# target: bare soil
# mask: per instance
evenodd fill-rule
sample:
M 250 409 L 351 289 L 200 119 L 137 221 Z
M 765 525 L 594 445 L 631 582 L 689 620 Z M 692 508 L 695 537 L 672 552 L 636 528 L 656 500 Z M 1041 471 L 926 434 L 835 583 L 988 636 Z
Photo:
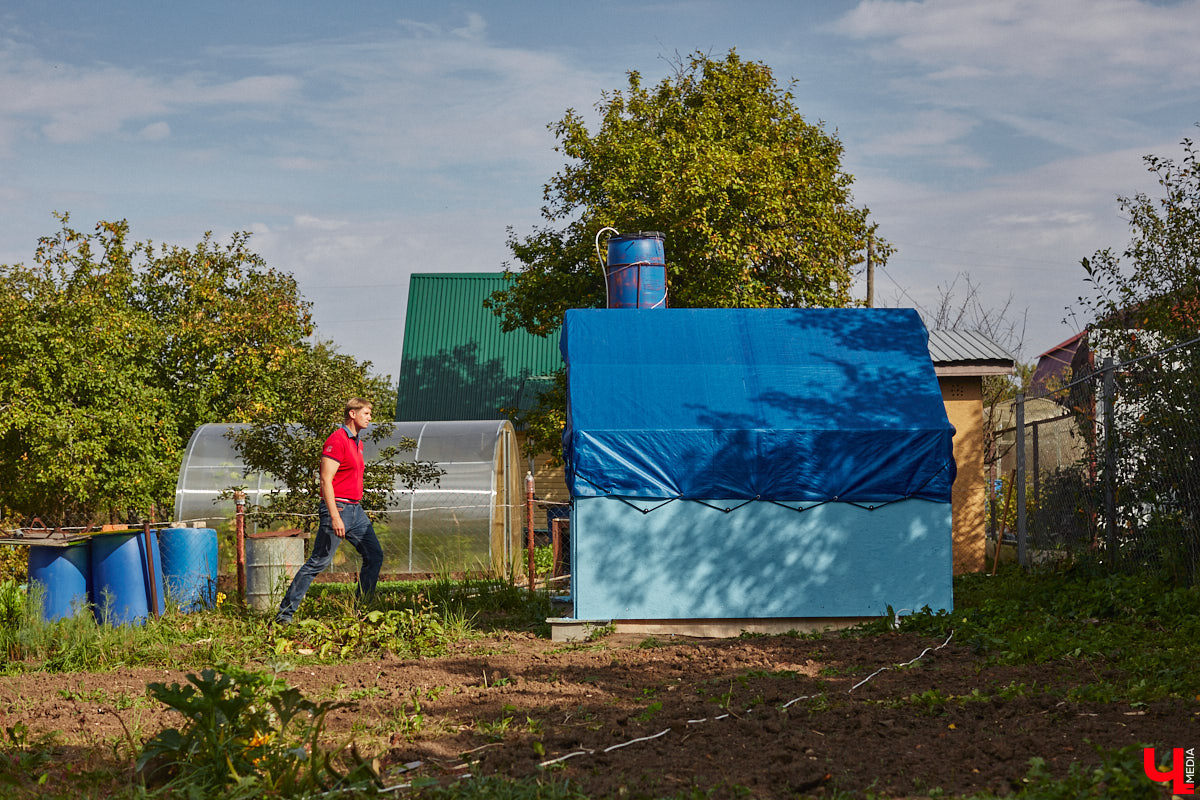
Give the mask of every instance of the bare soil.
M 955 641 L 946 644 L 907 633 L 848 639 L 833 632 L 818 639 L 777 636 L 717 640 L 610 635 L 595 642 L 565 645 L 518 632 L 464 643 L 443 657 L 419 659 L 385 658 L 344 664 L 299 666 L 284 677 L 311 698 L 354 700 L 354 707 L 332 712 L 328 721 L 331 740 L 355 739 L 362 753 L 378 758 L 389 786 L 419 777 L 450 781 L 466 774 L 570 778 L 592 797 L 673 795 L 693 787 L 721 796 L 789 797 L 851 792 L 914 798 L 939 788 L 952 796 L 988 791 L 1003 794 L 1019 789 L 1034 755 L 1062 775 L 1073 762 L 1099 763 L 1094 747 L 1110 749 L 1136 744 L 1188 748 L 1200 740 L 1200 702 L 1174 700 L 1141 705 L 1066 702 L 1064 690 L 1098 678 L 1081 661 L 997 668 Z M 30 738 L 57 731 L 53 781 L 65 771 L 110 766 L 116 781 L 129 781 L 132 745 L 181 722 L 179 716 L 144 697 L 147 682 L 187 680 L 184 672 L 135 668 L 111 673 L 34 674 L 0 678 L 0 729 L 24 722 Z M 402 775 L 402 764 L 421 763 Z

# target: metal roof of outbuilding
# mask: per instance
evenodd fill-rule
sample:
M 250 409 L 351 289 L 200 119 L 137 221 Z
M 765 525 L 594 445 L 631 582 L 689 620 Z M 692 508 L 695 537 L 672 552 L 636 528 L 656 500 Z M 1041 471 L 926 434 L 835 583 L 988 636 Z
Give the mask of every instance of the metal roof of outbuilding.
M 958 375 L 963 376 L 980 375 L 1011 374 L 1015 366 L 1015 358 L 992 340 L 980 333 L 973 331 L 943 330 L 933 330 L 929 332 L 928 348 L 938 376 Z
M 521 330 L 503 332 L 500 318 L 482 304 L 494 292 L 507 286 L 503 273 L 429 273 L 411 275 L 398 390 L 396 420 L 407 421 L 503 419 L 500 409 L 528 405 L 537 397 L 530 384 L 545 384 L 544 376 L 553 373 L 563 365 L 556 335 L 538 337 Z

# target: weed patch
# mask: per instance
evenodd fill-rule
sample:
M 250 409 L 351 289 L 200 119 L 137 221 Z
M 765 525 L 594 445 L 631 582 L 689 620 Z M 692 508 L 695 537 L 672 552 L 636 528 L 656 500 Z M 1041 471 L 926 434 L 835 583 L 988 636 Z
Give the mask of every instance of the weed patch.
M 228 666 L 187 676 L 192 685 L 153 683 L 147 687 L 150 695 L 185 716 L 183 728 L 169 728 L 146 743 L 136 767 L 154 777 L 167 775 L 179 785 L 212 792 L 235 786 L 241 791 L 289 797 L 333 789 L 360 788 L 379 785 L 377 774 L 348 743 L 330 752 L 320 742 L 326 713 L 347 704 L 331 702 L 313 703 L 279 678 Z M 354 762 L 350 768 L 340 772 L 335 760 L 347 752 Z
M 1148 576 L 1098 573 L 1092 570 L 1068 568 L 1027 573 L 1016 568 L 993 577 L 979 573 L 955 579 L 956 609 L 953 613 L 926 610 L 900 619 L 899 630 L 938 637 L 955 630 L 955 639 L 998 664 L 1039 664 L 1053 661 L 1074 662 L 1098 678 L 1071 690 L 1070 699 L 1111 702 L 1130 701 L 1146 702 L 1167 697 L 1195 698 L 1200 692 L 1200 674 L 1192 667 L 1200 657 L 1200 587 L 1176 587 Z M 875 632 L 885 623 L 870 623 L 869 631 Z

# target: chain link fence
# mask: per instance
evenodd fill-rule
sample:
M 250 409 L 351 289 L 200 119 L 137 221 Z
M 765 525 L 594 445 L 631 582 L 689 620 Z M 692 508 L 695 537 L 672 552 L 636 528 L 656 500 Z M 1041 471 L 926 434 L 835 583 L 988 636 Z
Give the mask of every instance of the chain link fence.
M 1165 348 L 1147 332 L 1105 332 L 1076 358 L 1070 380 L 1037 394 L 1016 396 L 1013 407 L 1014 424 L 998 432 L 990 501 L 989 538 L 1011 544 L 1023 566 L 1048 560 L 1091 558 L 1121 570 L 1154 573 L 1180 585 L 1194 585 L 1200 577 L 1200 356 L 1200 338 Z

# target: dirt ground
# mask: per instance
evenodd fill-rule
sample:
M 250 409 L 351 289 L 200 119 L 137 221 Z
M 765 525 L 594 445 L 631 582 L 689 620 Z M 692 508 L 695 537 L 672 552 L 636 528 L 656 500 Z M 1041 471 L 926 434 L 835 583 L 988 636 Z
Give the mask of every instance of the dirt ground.
M 513 776 L 547 774 L 576 780 L 591 797 L 673 795 L 691 786 L 729 797 L 745 786 L 756 797 L 822 796 L 837 790 L 914 797 L 938 787 L 951 795 L 1018 789 L 1035 755 L 1064 775 L 1071 762 L 1098 763 L 1093 747 L 1116 748 L 1137 743 L 1186 748 L 1200 743 L 1200 701 L 1170 701 L 1141 706 L 1065 702 L 1063 689 L 1094 679 L 1085 664 L 1063 662 L 1023 667 L 990 667 L 964 645 L 901 633 L 850 639 L 831 632 L 820 639 L 772 636 L 725 640 L 610 635 L 594 642 L 566 645 L 519 633 L 465 643 L 446 656 L 416 660 L 384 659 L 329 666 L 300 666 L 283 676 L 312 699 L 354 699 L 354 708 L 331 713 L 329 731 L 335 739 L 353 735 L 363 753 L 378 757 L 389 786 L 421 777 L 450 781 L 468 773 Z M 174 713 L 144 698 L 147 682 L 185 680 L 184 672 L 136 669 L 104 674 L 37 674 L 0 678 L 0 729 L 24 722 L 30 737 L 57 730 L 62 746 L 55 767 L 130 763 L 128 741 L 142 741 L 164 727 L 182 724 Z M 941 698 L 975 693 L 984 698 L 946 703 Z

